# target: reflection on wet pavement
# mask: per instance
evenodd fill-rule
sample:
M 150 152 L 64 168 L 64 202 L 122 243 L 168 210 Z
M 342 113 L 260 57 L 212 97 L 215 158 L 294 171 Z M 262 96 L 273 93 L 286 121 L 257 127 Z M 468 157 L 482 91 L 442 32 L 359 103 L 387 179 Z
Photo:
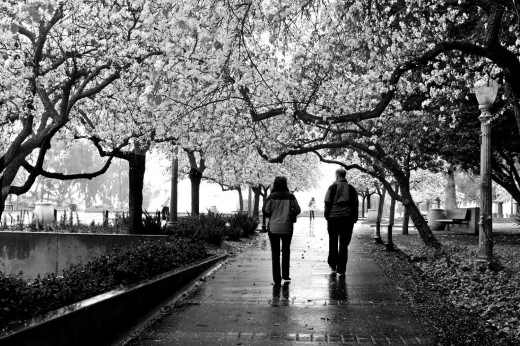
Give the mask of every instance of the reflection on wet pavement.
M 287 282 L 282 285 L 273 285 L 273 296 L 271 302 L 270 300 L 270 305 L 275 307 L 280 306 L 286 306 L 290 304 L 289 299 L 291 299 L 289 297 L 290 283 L 287 283 Z
M 221 268 L 199 288 L 188 304 L 174 307 L 171 313 L 127 345 L 131 346 L 168 345 L 278 345 L 302 344 L 326 344 L 330 343 L 349 344 L 430 344 L 419 324 L 399 295 L 396 288 L 364 249 L 357 238 L 362 233 L 372 232 L 370 227 L 356 226 L 349 253 L 346 277 L 331 275 L 327 262 L 328 240 L 325 220 L 319 217 L 312 221 L 301 217 L 296 224 L 291 249 L 291 263 L 290 276 L 293 282 L 277 286 L 272 284 L 270 247 L 267 234 L 263 233 L 252 247 L 232 260 Z
M 346 282 L 345 277 L 338 277 L 334 275 L 330 275 L 329 278 L 329 298 L 330 300 L 341 301 L 346 301 L 347 299 L 347 286 Z

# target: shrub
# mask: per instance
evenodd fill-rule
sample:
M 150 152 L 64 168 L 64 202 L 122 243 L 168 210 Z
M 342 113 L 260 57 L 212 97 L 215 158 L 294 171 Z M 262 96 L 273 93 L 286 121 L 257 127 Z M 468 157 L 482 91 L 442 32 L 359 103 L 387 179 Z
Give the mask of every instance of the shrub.
M 227 237 L 233 240 L 238 240 L 242 237 L 244 233 L 241 227 L 235 226 L 229 226 L 228 228 L 227 226 L 226 233 Z
M 154 235 L 159 235 L 164 234 L 165 230 L 165 226 L 162 225 L 162 222 L 159 211 L 155 215 L 151 215 L 148 211 L 144 210 L 143 227 L 143 234 Z
M 205 246 L 199 242 L 179 237 L 169 237 L 165 239 L 148 241 L 122 249 L 114 249 L 105 254 L 82 265 L 75 265 L 64 271 L 63 276 L 50 275 L 40 278 L 29 284 L 16 275 L 6 275 L 0 272 L 0 330 L 4 330 L 10 322 L 26 319 L 43 314 L 116 288 L 122 285 L 128 285 L 154 276 L 206 257 L 207 253 Z
M 238 213 L 228 218 L 229 226 L 231 228 L 242 228 L 244 236 L 249 236 L 253 234 L 257 227 L 259 222 L 256 218 L 251 217 L 245 213 Z
M 193 228 L 193 232 L 195 237 L 199 237 L 203 239 L 212 244 L 220 245 L 224 239 L 226 234 L 226 228 L 227 218 L 221 214 L 217 212 L 217 213 L 210 212 L 207 214 L 203 213 L 197 216 L 191 216 L 192 220 L 191 224 Z
M 198 222 L 195 217 L 189 216 L 188 217 L 184 217 L 178 218 L 178 224 L 175 232 L 176 232 L 181 236 L 193 239 L 199 239 L 202 237 L 198 234 L 196 234 L 195 228 L 195 224 Z

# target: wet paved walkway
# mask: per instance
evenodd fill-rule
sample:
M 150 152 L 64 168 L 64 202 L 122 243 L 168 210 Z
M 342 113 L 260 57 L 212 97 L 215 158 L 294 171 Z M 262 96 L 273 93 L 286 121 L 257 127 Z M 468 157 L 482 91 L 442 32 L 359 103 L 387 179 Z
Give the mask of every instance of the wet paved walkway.
M 359 243 L 358 237 L 363 233 L 372 233 L 370 226 L 357 224 L 350 248 L 346 279 L 331 276 L 326 260 L 328 246 L 325 219 L 317 218 L 314 227 L 310 227 L 308 219 L 299 218 L 294 236 L 291 251 L 291 283 L 278 288 L 272 286 L 270 249 L 267 235 L 263 234 L 256 244 L 221 268 L 202 285 L 195 296 L 184 305 L 173 308 L 171 313 L 135 338 L 128 345 L 132 346 L 169 345 L 350 345 L 420 345 L 431 344 L 411 311 L 401 299 L 395 287 Z

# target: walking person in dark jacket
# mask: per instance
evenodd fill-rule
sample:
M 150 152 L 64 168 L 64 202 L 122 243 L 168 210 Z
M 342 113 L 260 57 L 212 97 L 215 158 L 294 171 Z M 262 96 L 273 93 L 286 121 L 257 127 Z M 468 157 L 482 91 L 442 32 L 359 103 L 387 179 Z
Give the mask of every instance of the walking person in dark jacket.
M 346 176 L 346 172 L 343 168 L 336 170 L 336 180 L 328 189 L 325 198 L 325 207 L 324 216 L 327 221 L 329 237 L 329 248 L 328 263 L 331 269 L 331 275 L 338 273 L 340 277 L 344 277 L 346 272 L 346 267 L 348 259 L 348 246 L 351 240 L 354 225 L 358 219 L 358 208 L 359 204 L 356 189 L 351 185 L 347 183 Z
M 262 210 L 264 215 L 269 218 L 268 229 L 268 234 L 271 246 L 272 258 L 272 271 L 274 284 L 277 286 L 281 284 L 282 278 L 287 282 L 291 281 L 289 276 L 290 260 L 290 246 L 293 234 L 293 230 L 295 218 L 301 211 L 300 207 L 294 195 L 289 190 L 287 184 L 287 180 L 284 176 L 275 177 L 271 192 L 267 198 Z M 282 262 L 280 271 L 280 241 L 282 245 Z

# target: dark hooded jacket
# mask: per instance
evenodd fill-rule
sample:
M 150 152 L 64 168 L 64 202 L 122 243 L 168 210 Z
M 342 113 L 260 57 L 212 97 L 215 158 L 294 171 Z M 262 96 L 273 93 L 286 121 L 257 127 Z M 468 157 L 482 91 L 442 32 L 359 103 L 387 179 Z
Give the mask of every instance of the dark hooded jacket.
M 358 212 L 359 204 L 357 192 L 353 186 L 349 184 L 345 179 L 339 179 L 328 188 L 325 198 L 325 206 L 324 215 L 326 219 L 341 217 L 351 217 L 353 222 L 357 222 L 358 218 Z

